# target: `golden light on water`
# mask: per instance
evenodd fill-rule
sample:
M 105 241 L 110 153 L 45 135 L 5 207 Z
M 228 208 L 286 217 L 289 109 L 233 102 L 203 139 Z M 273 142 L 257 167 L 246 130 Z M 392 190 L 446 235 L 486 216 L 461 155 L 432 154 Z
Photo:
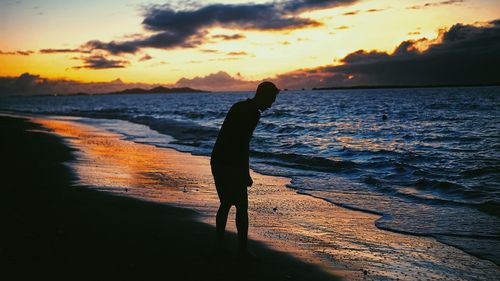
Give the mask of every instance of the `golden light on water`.
M 432 238 L 404 235 L 375 228 L 375 222 L 381 216 L 345 209 L 321 199 L 321 190 L 313 194 L 319 198 L 299 194 L 294 190 L 286 188 L 289 179 L 252 173 L 255 185 L 249 189 L 250 237 L 264 241 L 277 250 L 290 253 L 304 260 L 322 265 L 328 270 L 354 278 L 363 278 L 363 270 L 368 270 L 372 276 L 403 280 L 409 276 L 417 276 L 430 279 L 450 278 L 450 272 L 441 268 L 453 268 L 453 272 L 491 270 L 483 268 L 484 262 L 453 247 L 437 242 Z M 78 149 L 76 160 L 72 165 L 76 170 L 80 186 L 85 186 L 125 196 L 130 196 L 154 202 L 165 203 L 197 210 L 200 215 L 199 219 L 210 224 L 214 224 L 218 201 L 210 171 L 209 158 L 202 156 L 194 156 L 173 150 L 124 140 L 120 135 L 80 123 L 78 118 L 59 118 L 33 120 L 65 138 L 70 145 Z M 342 201 L 347 202 L 346 196 L 370 196 L 363 194 L 330 191 L 326 197 L 337 197 Z M 234 213 L 230 213 L 228 228 L 234 232 Z M 353 184 L 338 178 L 331 186 Z M 446 262 L 450 256 L 455 258 L 452 264 Z M 386 204 L 384 198 L 380 198 L 379 203 Z M 350 266 L 348 271 L 341 264 Z

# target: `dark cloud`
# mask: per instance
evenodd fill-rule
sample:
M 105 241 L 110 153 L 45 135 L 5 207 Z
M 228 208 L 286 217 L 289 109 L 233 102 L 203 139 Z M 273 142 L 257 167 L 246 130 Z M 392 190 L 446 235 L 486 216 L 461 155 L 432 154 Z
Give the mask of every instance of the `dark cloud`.
M 149 30 L 176 33 L 187 33 L 192 34 L 207 27 L 217 26 L 221 26 L 238 29 L 267 30 L 282 30 L 302 28 L 306 27 L 319 25 L 319 23 L 310 19 L 297 17 L 288 9 L 275 4 L 212 4 L 195 10 L 175 11 L 167 7 L 161 6 L 154 6 L 149 9 L 143 22 L 145 28 Z M 320 1 L 323 2 L 338 2 L 336 1 Z
M 107 43 L 97 40 L 91 40 L 84 44 L 82 48 L 90 50 L 105 50 L 112 54 L 129 53 L 133 53 L 138 52 L 139 48 L 138 44 L 139 40 L 135 40 L 119 42 L 112 41 Z
M 33 75 L 28 73 L 24 73 L 17 77 L 0 77 L 0 95 L 25 95 L 44 94 L 49 92 L 52 87 L 51 86 L 47 79 L 42 78 L 38 75 Z
M 141 62 L 149 60 L 151 60 L 153 57 L 148 54 L 146 54 L 140 58 L 139 61 Z
M 16 79 L 12 81 L 11 88 L 21 91 L 26 91 L 31 89 L 37 86 L 42 88 L 45 86 L 47 79 L 43 79 L 38 75 L 32 75 L 28 73 L 23 73 Z
M 225 41 L 233 40 L 237 40 L 246 38 L 246 36 L 242 34 L 224 35 L 226 34 L 218 34 L 211 37 L 214 39 L 221 39 Z
M 447 0 L 449 1 L 432 2 L 434 3 L 429 2 L 422 5 L 418 5 L 407 7 L 407 9 L 421 9 L 431 7 L 433 7 L 447 5 L 459 4 L 464 2 L 464 0 Z
M 330 8 L 342 5 L 350 5 L 358 0 L 303 0 L 301 1 L 291 1 L 262 4 L 214 4 L 182 10 L 175 10 L 167 5 L 153 5 L 146 9 L 144 19 L 142 23 L 145 29 L 155 33 L 151 35 L 118 42 L 117 41 L 105 42 L 94 40 L 85 43 L 82 47 L 93 50 L 105 50 L 112 54 L 135 53 L 142 48 L 155 48 L 164 49 L 197 47 L 207 41 L 208 29 L 215 27 L 222 27 L 231 29 L 242 30 L 277 31 L 290 30 L 321 26 L 320 22 L 298 16 L 301 12 L 310 10 Z M 212 36 L 226 40 L 234 40 L 243 38 L 242 35 L 236 34 L 232 36 L 218 35 Z
M 357 10 L 356 11 L 352 11 L 341 14 L 345 16 L 351 16 L 356 15 L 361 11 Z
M 335 7 L 342 6 L 350 5 L 359 1 L 355 0 L 300 0 L 298 1 L 288 1 L 284 3 L 284 10 L 294 13 L 308 11 L 312 10 L 327 9 Z
M 358 10 L 347 12 L 342 14 L 342 15 L 347 16 L 352 16 L 357 15 L 363 12 L 369 13 L 380 12 L 386 10 L 384 9 L 378 9 L 372 8 L 374 9 L 363 10 L 365 11 Z
M 39 53 L 44 54 L 64 53 L 89 53 L 88 51 L 79 49 L 73 49 L 66 48 L 62 49 L 43 49 L 39 50 Z
M 128 62 L 130 61 L 122 60 L 116 60 L 108 59 L 102 55 L 90 55 L 92 56 L 78 58 L 81 59 L 84 63 L 84 64 L 80 66 L 76 66 L 72 68 L 76 69 L 80 69 L 84 68 L 91 69 L 102 69 L 119 68 L 123 68 L 130 63 Z
M 207 30 L 212 27 L 220 26 L 235 29 L 266 30 L 284 30 L 302 28 L 321 25 L 320 23 L 309 19 L 292 16 L 286 16 L 273 4 L 243 4 L 239 5 L 221 4 L 214 4 L 194 10 L 186 10 L 176 11 L 166 6 L 153 6 L 147 9 L 143 24 L 146 29 L 157 33 L 146 37 L 120 42 L 112 41 L 107 43 L 97 40 L 87 42 L 83 47 L 91 49 L 105 50 L 112 54 L 129 53 L 134 53 L 145 47 L 164 49 L 196 47 L 206 41 Z
M 313 69 L 296 71 L 278 76 L 280 83 L 287 87 L 291 87 L 286 83 L 308 85 L 315 87 L 337 86 L 376 85 L 450 85 L 495 84 L 500 83 L 500 78 L 498 74 L 498 65 L 500 65 L 500 19 L 483 26 L 456 24 L 447 31 L 443 31 L 437 41 L 425 39 L 403 41 L 392 53 L 359 50 L 348 55 L 341 60 L 342 65 L 321 67 Z M 427 46 L 424 50 L 421 46 Z
M 377 61 L 389 57 L 388 53 L 375 51 L 367 52 L 364 50 L 359 50 L 357 51 L 349 54 L 343 58 L 342 57 L 341 62 L 348 64 L 351 63 L 365 63 L 369 61 Z
M 34 53 L 34 51 L 29 50 L 27 51 L 17 51 L 15 52 L 19 55 L 28 56 Z
M 413 31 L 415 32 L 408 32 L 408 35 L 418 35 L 422 34 L 418 31 Z
M 386 10 L 384 9 L 370 9 L 366 10 L 366 12 L 371 13 L 376 12 L 380 12 Z
M 34 53 L 35 52 L 30 50 L 24 51 L 19 51 L 21 50 L 15 51 L 6 51 L 8 52 L 2 51 L 0 49 L 0 55 L 17 55 L 28 56 Z

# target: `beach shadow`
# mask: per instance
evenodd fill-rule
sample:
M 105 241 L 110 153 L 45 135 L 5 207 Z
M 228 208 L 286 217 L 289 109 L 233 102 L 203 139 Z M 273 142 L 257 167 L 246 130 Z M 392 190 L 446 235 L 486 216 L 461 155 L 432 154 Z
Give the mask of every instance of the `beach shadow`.
M 337 280 L 338 278 L 324 271 L 318 266 L 305 263 L 287 254 L 271 250 L 261 243 L 252 240 L 252 249 L 264 259 L 259 262 L 241 262 L 231 254 L 221 257 L 214 252 L 214 242 L 215 230 L 212 226 L 196 221 L 197 212 L 105 193 L 71 185 L 74 179 L 69 170 L 62 162 L 72 161 L 72 150 L 65 146 L 58 137 L 44 132 L 42 127 L 17 118 L 0 117 L 0 128 L 4 136 L 0 139 L 0 150 L 3 162 L 0 207 L 2 225 L 0 255 L 3 267 L 18 280 L 30 278 L 57 280 L 271 280 Z M 228 237 L 231 244 L 236 245 L 236 235 L 232 234 Z

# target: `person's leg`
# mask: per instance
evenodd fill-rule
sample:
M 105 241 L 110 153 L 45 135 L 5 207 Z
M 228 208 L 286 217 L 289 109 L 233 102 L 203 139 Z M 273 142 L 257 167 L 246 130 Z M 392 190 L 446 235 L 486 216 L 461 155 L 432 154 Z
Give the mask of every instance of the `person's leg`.
M 236 204 L 236 225 L 238 234 L 239 252 L 242 253 L 248 253 L 248 199 L 246 187 L 242 187 L 245 188 Z
M 212 172 L 218 196 L 220 201 L 220 205 L 216 215 L 216 246 L 220 249 L 222 249 L 224 240 L 225 232 L 228 216 L 231 206 L 230 200 L 228 200 L 229 196 L 227 186 L 228 188 L 226 172 L 224 173 L 225 169 L 222 169 L 212 165 Z
M 231 205 L 225 202 L 221 201 L 221 203 L 216 216 L 216 239 L 217 245 L 218 247 L 222 247 L 224 242 L 225 230 L 229 212 L 231 207 Z

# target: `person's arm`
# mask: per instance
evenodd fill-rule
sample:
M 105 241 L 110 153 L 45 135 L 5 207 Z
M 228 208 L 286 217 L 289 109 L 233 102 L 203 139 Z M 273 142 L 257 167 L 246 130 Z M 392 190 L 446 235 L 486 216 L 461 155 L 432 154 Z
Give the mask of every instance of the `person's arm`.
M 253 114 L 248 116 L 249 118 L 247 119 L 248 129 L 249 129 L 247 133 L 248 146 L 246 158 L 246 169 L 247 173 L 246 178 L 247 186 L 250 187 L 253 185 L 253 180 L 250 175 L 249 161 L 249 156 L 250 150 L 249 152 L 250 147 L 250 143 L 253 135 L 253 133 L 258 123 L 260 116 L 257 111 L 257 114 Z

